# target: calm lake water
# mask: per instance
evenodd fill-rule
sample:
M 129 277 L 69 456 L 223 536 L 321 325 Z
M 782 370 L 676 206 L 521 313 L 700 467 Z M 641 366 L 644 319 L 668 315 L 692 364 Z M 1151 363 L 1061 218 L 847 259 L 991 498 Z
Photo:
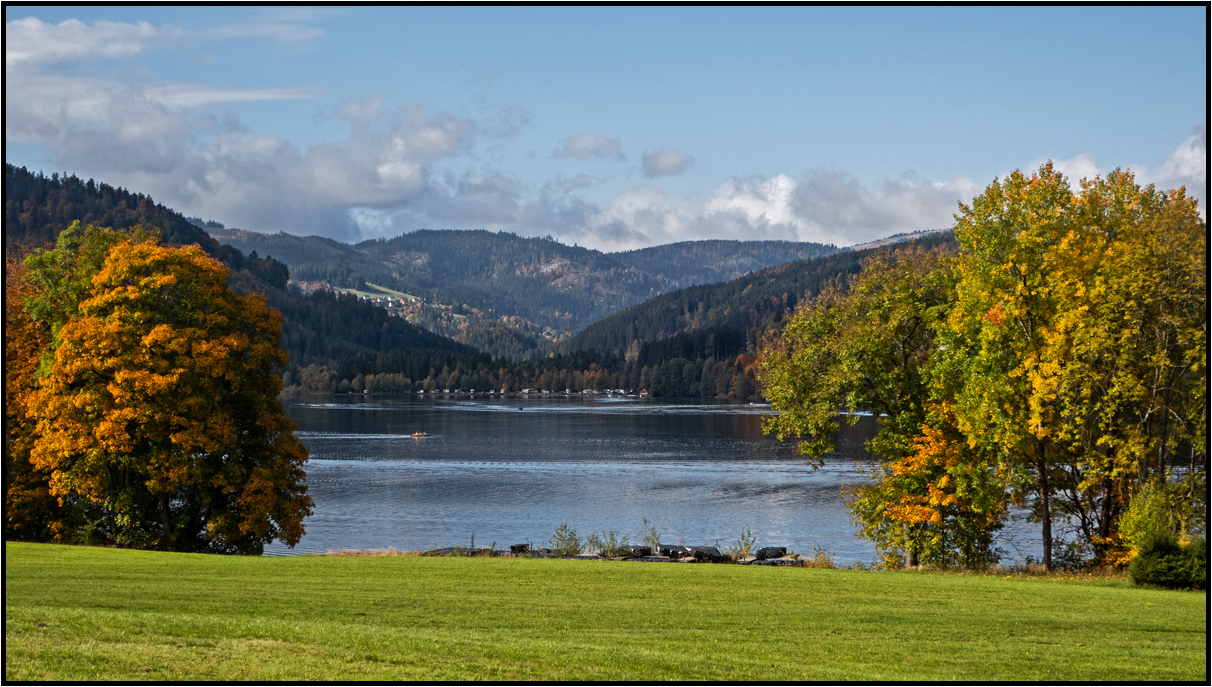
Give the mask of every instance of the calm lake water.
M 614 529 L 636 541 L 643 517 L 657 527 L 666 543 L 731 545 L 748 526 L 760 545 L 786 545 L 798 552 L 811 553 L 813 547 L 827 547 L 838 562 L 872 561 L 876 550 L 856 535 L 840 493 L 842 487 L 867 481 L 859 470 L 872 464 L 861 444 L 875 431 L 875 418 L 861 417 L 858 426 L 842 428 L 837 453 L 816 471 L 793 454 L 792 446 L 761 434 L 761 417 L 771 412 L 766 406 L 608 398 L 521 398 L 481 400 L 406 397 L 399 399 L 332 398 L 288 401 L 286 410 L 299 425 L 296 435 L 311 449 L 306 473 L 316 512 L 304 522 L 308 533 L 294 550 L 276 544 L 266 549 L 267 554 L 322 552 L 346 549 L 422 549 L 471 544 L 480 546 L 546 542 L 558 524 L 569 523 L 582 535 Z

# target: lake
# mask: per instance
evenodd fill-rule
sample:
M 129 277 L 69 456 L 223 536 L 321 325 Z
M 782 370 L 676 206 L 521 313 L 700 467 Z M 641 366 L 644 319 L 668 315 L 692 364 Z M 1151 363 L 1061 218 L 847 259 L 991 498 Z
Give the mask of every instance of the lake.
M 761 545 L 784 545 L 810 555 L 814 547 L 828 548 L 837 562 L 870 561 L 877 555 L 870 543 L 856 537 L 840 490 L 868 480 L 860 471 L 873 463 L 861 444 L 877 429 L 874 417 L 860 417 L 858 425 L 841 429 L 835 453 L 820 470 L 807 466 L 789 445 L 762 434 L 761 418 L 771 412 L 768 406 L 727 404 L 708 401 L 591 397 L 526 397 L 502 399 L 414 397 L 393 398 L 329 397 L 287 400 L 286 410 L 299 426 L 296 434 L 310 449 L 307 480 L 316 511 L 305 522 L 307 533 L 294 550 L 275 543 L 265 553 L 280 554 L 390 548 L 409 550 L 475 545 L 543 544 L 561 522 L 575 527 L 580 535 L 615 530 L 636 540 L 644 518 L 660 530 L 663 543 L 731 546 L 747 526 Z

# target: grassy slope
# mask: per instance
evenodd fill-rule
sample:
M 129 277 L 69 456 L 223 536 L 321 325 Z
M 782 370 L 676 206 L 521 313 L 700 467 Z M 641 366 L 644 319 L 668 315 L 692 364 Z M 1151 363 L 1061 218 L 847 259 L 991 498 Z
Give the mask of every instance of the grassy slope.
M 171 554 L 43 545 L 5 544 L 5 680 L 591 679 L 934 680 L 1096 681 L 1206 680 L 1206 594 L 1133 589 L 1118 581 L 1090 582 L 752 567 L 512 559 L 290 557 L 250 558 Z

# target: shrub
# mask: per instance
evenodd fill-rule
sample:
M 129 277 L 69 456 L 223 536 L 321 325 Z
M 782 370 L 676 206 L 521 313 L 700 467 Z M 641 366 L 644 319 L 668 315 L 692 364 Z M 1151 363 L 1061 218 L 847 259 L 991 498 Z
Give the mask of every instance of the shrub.
M 813 546 L 813 558 L 805 560 L 805 567 L 827 569 L 836 569 L 836 565 L 832 557 L 829 547 L 821 547 Z
M 562 556 L 572 556 L 581 553 L 582 547 L 582 541 L 575 529 L 565 523 L 561 523 L 556 529 L 549 543 L 552 554 Z
M 642 545 L 649 547 L 652 552 L 659 554 L 660 544 L 660 535 L 656 528 L 644 517 L 640 533 L 639 540 Z
M 586 547 L 590 550 L 596 550 L 600 556 L 608 558 L 622 557 L 630 555 L 629 542 L 627 535 L 620 537 L 617 531 L 612 530 L 601 534 L 591 534 L 586 541 Z
M 746 525 L 737 542 L 724 553 L 734 561 L 738 561 L 752 555 L 755 549 L 755 538 L 752 534 L 749 527 Z
M 1164 486 L 1157 482 L 1151 481 L 1142 485 L 1138 492 L 1133 495 L 1126 510 L 1120 520 L 1119 529 L 1121 537 L 1128 546 L 1139 552 L 1147 540 L 1152 540 L 1174 531 L 1170 505 Z
M 1207 540 L 1196 540 L 1185 546 L 1180 545 L 1177 535 L 1164 531 L 1150 534 L 1139 540 L 1137 554 L 1129 564 L 1129 576 L 1134 584 L 1177 589 L 1207 589 Z

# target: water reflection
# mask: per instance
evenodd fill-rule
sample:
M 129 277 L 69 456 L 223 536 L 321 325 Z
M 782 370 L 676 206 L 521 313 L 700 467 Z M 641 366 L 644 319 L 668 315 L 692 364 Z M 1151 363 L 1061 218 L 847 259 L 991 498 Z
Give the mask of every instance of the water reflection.
M 871 464 L 861 444 L 875 429 L 875 419 L 866 416 L 840 433 L 837 454 L 816 471 L 794 455 L 792 447 L 761 434 L 761 419 L 768 407 L 626 399 L 576 398 L 469 400 L 424 399 L 350 400 L 288 403 L 287 411 L 299 424 L 298 436 L 309 448 L 308 481 L 316 513 L 306 521 L 307 535 L 293 551 L 275 544 L 266 553 L 320 552 L 348 548 L 417 549 L 469 544 L 473 535 L 477 546 L 545 541 L 559 523 L 567 522 L 582 532 L 617 530 L 635 538 L 643 517 L 656 525 L 666 542 L 729 545 L 747 525 L 762 544 L 787 545 L 800 553 L 827 546 L 839 562 L 870 561 L 876 554 L 869 543 L 858 539 L 839 492 L 844 485 L 866 481 L 858 470 Z

